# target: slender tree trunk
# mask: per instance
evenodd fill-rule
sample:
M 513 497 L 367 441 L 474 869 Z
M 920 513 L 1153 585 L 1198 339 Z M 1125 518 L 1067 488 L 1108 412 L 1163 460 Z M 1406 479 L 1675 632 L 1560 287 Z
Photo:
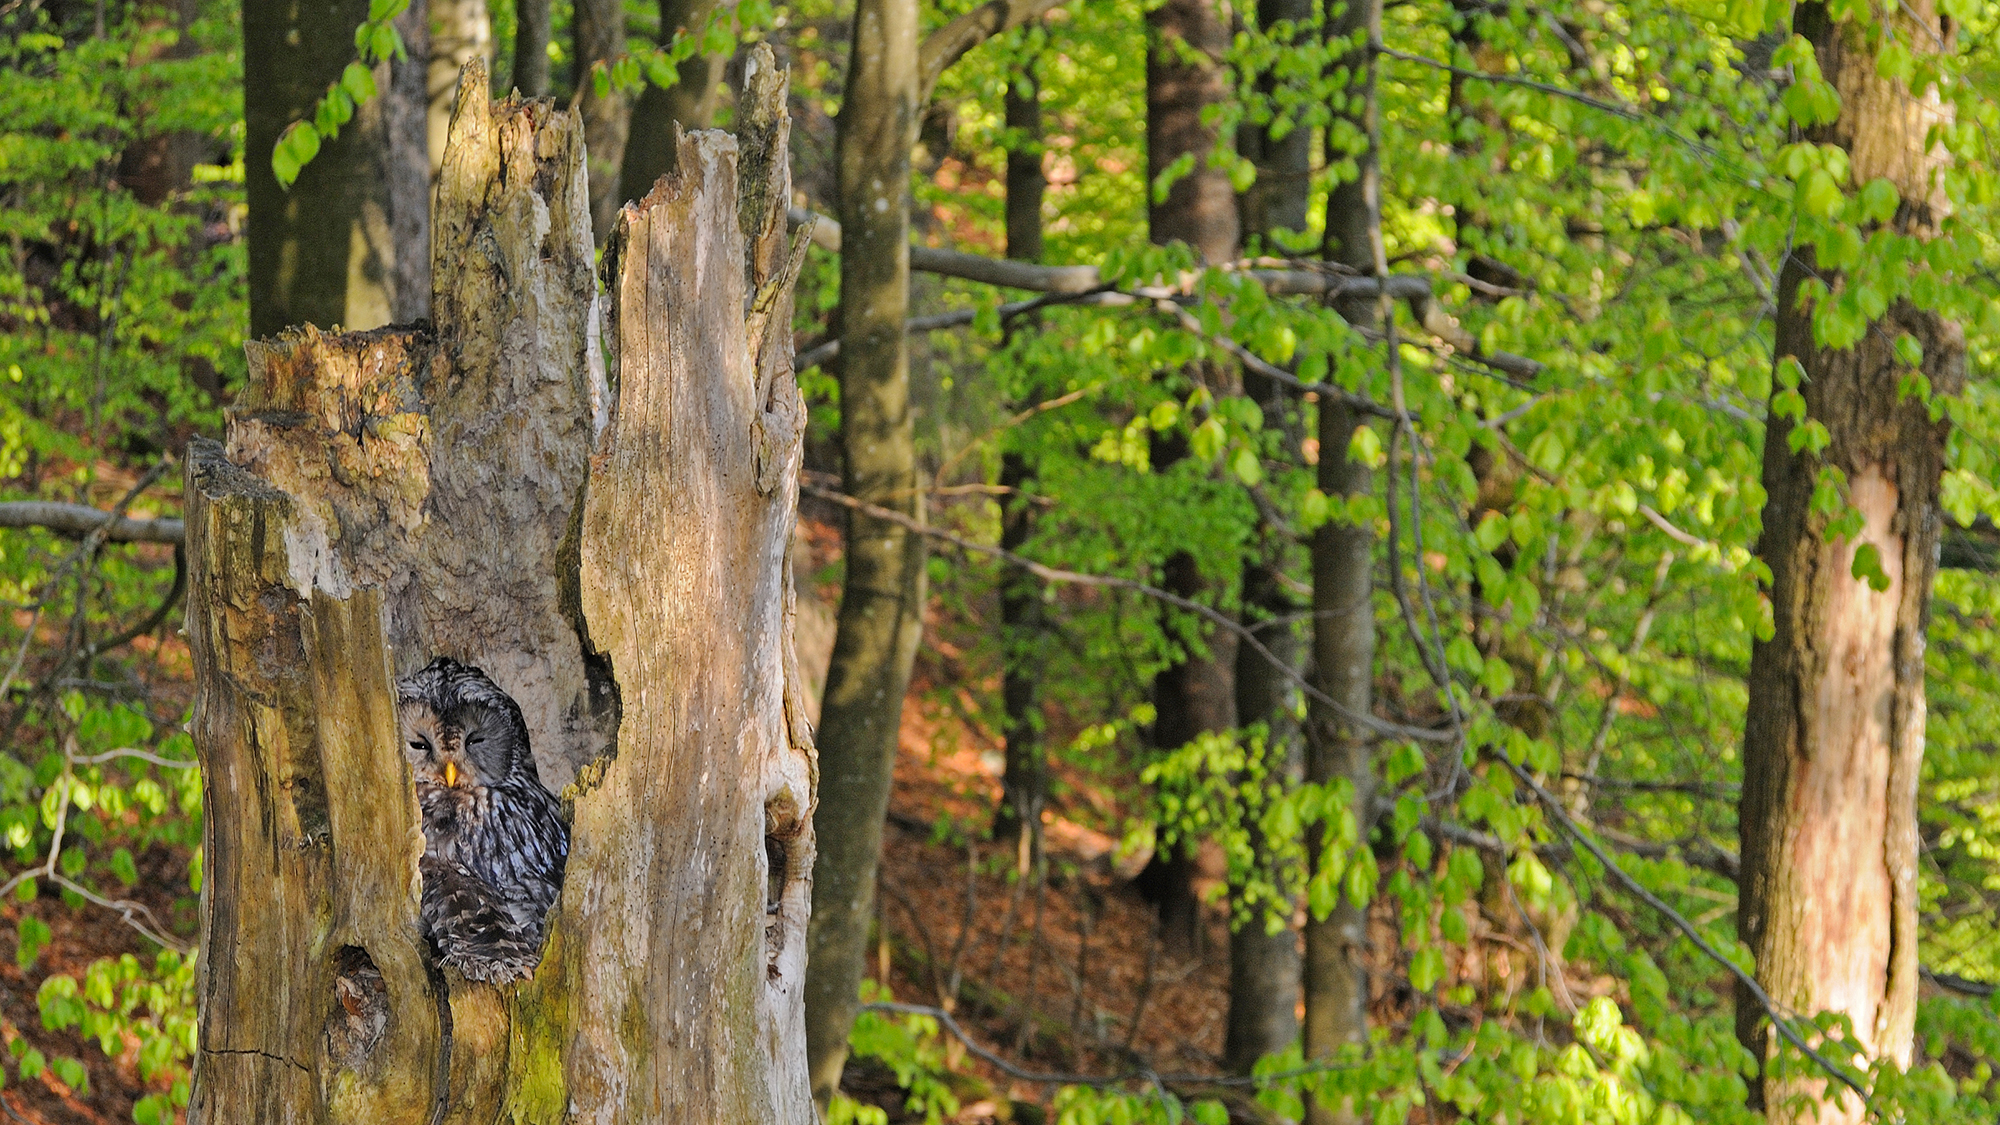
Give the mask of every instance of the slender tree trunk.
M 396 324 L 410 324 L 429 317 L 432 287 L 430 246 L 433 169 L 428 133 L 429 105 L 427 86 L 430 58 L 429 8 L 426 0 L 413 0 L 394 23 L 405 44 L 406 57 L 388 62 L 389 81 L 382 87 L 383 113 L 387 138 L 388 207 L 392 244 L 401 251 L 395 260 L 392 317 Z
M 1290 923 L 1291 903 L 1277 905 L 1286 925 L 1273 934 L 1262 917 L 1268 905 L 1257 903 L 1255 919 L 1232 932 L 1229 1012 L 1224 1051 L 1225 1066 L 1237 1073 L 1249 1073 L 1258 1058 L 1286 1048 L 1299 1037 L 1298 1008 L 1301 984 L 1300 936 Z M 1311 189 L 1311 129 L 1302 125 L 1275 139 L 1269 127 L 1247 126 L 1238 132 L 1238 149 L 1257 166 L 1257 181 L 1242 195 L 1240 207 L 1246 239 L 1278 231 L 1299 232 L 1306 228 Z M 1235 672 L 1237 722 L 1247 725 L 1262 721 L 1268 729 L 1266 767 L 1287 785 L 1302 774 L 1301 731 L 1292 711 L 1296 696 L 1282 671 L 1248 645 L 1240 645 Z M 1293 628 L 1286 620 L 1299 609 L 1282 584 L 1288 546 L 1283 530 L 1266 527 L 1258 555 L 1245 559 L 1241 600 L 1245 623 L 1279 659 L 1294 665 L 1298 648 Z M 1257 373 L 1244 372 L 1245 392 L 1264 409 L 1266 423 L 1291 430 L 1287 390 Z M 1267 30 L 1284 21 L 1303 29 L 1313 14 L 1312 0 L 1264 0 L 1258 7 L 1258 23 Z
M 659 177 L 671 169 L 676 128 L 686 131 L 708 127 L 714 116 L 725 56 L 696 54 L 683 61 L 678 68 L 678 82 L 666 89 L 648 83 L 633 107 L 620 175 L 620 197 L 627 200 L 643 198 Z M 698 36 L 716 8 L 716 0 L 661 0 L 659 6 L 662 43 L 668 42 L 677 30 L 686 29 Z
M 1180 748 L 1204 733 L 1227 731 L 1237 726 L 1233 669 L 1237 646 L 1236 635 L 1217 631 L 1205 638 L 1210 651 L 1206 656 L 1192 654 L 1158 673 L 1153 683 L 1153 700 L 1157 714 L 1150 734 L 1153 747 L 1162 752 Z M 1201 902 L 1193 886 L 1198 870 L 1194 849 L 1186 845 L 1159 851 L 1139 877 L 1140 890 L 1158 906 L 1161 945 L 1179 957 L 1198 956 L 1202 951 Z M 1207 585 L 1192 555 L 1179 553 L 1166 560 L 1160 585 L 1185 599 L 1202 597 Z
M 1298 932 L 1291 926 L 1292 902 L 1271 903 L 1252 902 L 1253 919 L 1231 933 L 1229 1009 L 1225 1035 L 1224 1065 L 1235 1073 L 1248 1074 L 1258 1059 L 1290 1046 L 1299 1037 L 1300 961 Z M 1267 728 L 1265 768 L 1277 776 L 1264 778 L 1264 784 L 1292 784 L 1299 775 L 1301 732 L 1292 709 L 1296 696 L 1283 673 L 1247 644 L 1239 644 L 1235 670 L 1235 700 L 1238 722 L 1247 725 L 1262 720 Z M 1284 564 L 1282 546 L 1274 539 L 1266 543 L 1267 557 L 1245 560 L 1242 599 L 1246 624 L 1277 659 L 1295 665 L 1298 647 L 1290 616 L 1298 609 L 1277 579 Z M 1280 915 L 1285 923 L 1274 933 L 1267 928 L 1266 911 Z
M 249 346 L 249 379 L 224 445 L 198 440 L 188 452 L 189 639 L 199 692 L 192 729 L 203 763 L 206 807 L 199 1038 L 189 1119 L 199 1125 L 247 1122 L 794 1123 L 810 1119 L 801 1001 L 814 765 L 790 644 L 788 550 L 805 413 L 790 371 L 785 82 L 766 47 L 751 62 L 743 135 L 690 137 L 677 176 L 648 208 L 627 210 L 607 261 L 619 354 L 617 391 L 590 380 L 584 352 L 596 292 L 579 120 L 544 103 L 489 105 L 483 66 L 467 68 L 439 201 L 435 332 L 290 333 Z M 398 744 L 394 680 L 441 653 L 477 663 L 520 703 L 543 782 L 563 792 L 572 832 L 565 878 L 538 969 L 519 985 L 477 984 L 437 965 L 419 929 L 421 830 L 411 773 Z
M 1954 394 L 1964 383 L 1965 343 L 1960 327 L 1900 300 L 1850 350 L 1816 345 L 1810 304 L 1800 308 L 1801 286 L 1812 277 L 1839 288 L 1842 279 L 1805 249 L 1795 251 L 1780 278 L 1776 355 L 1800 363 L 1806 419 L 1823 425 L 1830 440 L 1817 456 L 1790 447 L 1794 422 L 1772 409 L 1767 429 L 1762 480 L 1768 495 L 1758 553 L 1771 570 L 1772 638 L 1755 644 L 1750 675 L 1740 819 L 1742 868 L 1739 928 L 1756 957 L 1758 981 L 1781 1010 L 1808 1014 L 1829 1010 L 1847 1016 L 1866 1055 L 1906 1066 L 1910 1063 L 1918 980 L 1916 796 L 1925 735 L 1924 632 L 1940 536 L 1938 493 L 1948 426 L 1899 389 L 1912 369 L 1894 356 L 1893 343 L 1906 333 L 1923 347 L 1919 371 L 1937 394 Z M 1915 98 L 1903 84 L 1879 78 L 1866 29 L 1833 22 L 1824 4 L 1807 2 L 1795 10 L 1793 30 L 1813 44 L 1823 72 L 1842 97 L 1838 121 L 1808 131 L 1808 140 L 1848 151 L 1855 184 L 1885 176 L 1904 199 L 1892 224 L 1901 233 L 1923 237 L 1936 231 L 1948 206 L 1935 176 L 1945 158 L 1925 138 L 1952 114 L 1934 92 Z M 1773 1121 L 1861 1122 L 1866 1112 L 1857 1100 L 1813 1079 L 1765 1080 L 1756 1094 Z M 1933 53 L 1951 30 L 1931 3 L 1922 0 L 1886 17 L 1900 42 Z M 1826 468 L 1845 474 L 1844 497 L 1864 520 L 1858 536 L 1830 536 L 1827 516 L 1813 511 L 1812 494 Z M 1738 1035 L 1762 1059 L 1778 1048 L 1763 1011 L 1750 997 L 1738 993 Z M 1852 573 L 1857 552 L 1874 547 L 1887 587 L 1877 590 Z
M 1156 202 L 1149 186 L 1149 231 L 1155 243 L 1186 242 L 1207 262 L 1231 260 L 1239 250 L 1239 224 L 1234 191 L 1226 167 L 1213 166 L 1208 159 L 1218 141 L 1215 126 L 1203 120 L 1204 111 L 1223 102 L 1228 97 L 1227 76 L 1222 60 L 1231 40 L 1228 13 L 1214 0 L 1168 0 L 1147 14 L 1149 46 L 1147 57 L 1147 164 L 1149 185 L 1185 159 L 1192 158 L 1193 168 L 1175 180 L 1163 201 Z
M 1237 132 L 1238 152 L 1256 166 L 1257 180 L 1238 198 L 1244 239 L 1257 235 L 1270 235 L 1273 231 L 1302 232 L 1306 229 L 1311 193 L 1311 154 L 1313 129 L 1303 121 L 1295 121 L 1280 137 L 1272 126 L 1246 125 Z M 1261 0 L 1257 7 L 1259 25 L 1268 33 L 1286 21 L 1294 29 L 1288 42 L 1302 44 L 1309 34 L 1314 0 Z M 1258 82 L 1267 93 L 1275 88 L 1276 80 L 1266 76 Z
M 1352 785 L 1362 842 L 1367 847 L 1376 779 L 1370 737 L 1348 717 L 1370 713 L 1375 639 L 1372 600 L 1373 534 L 1369 525 L 1328 522 L 1316 532 L 1313 548 L 1314 652 L 1317 688 L 1340 705 L 1340 711 L 1317 702 L 1311 705 L 1306 777 L 1321 784 L 1344 778 Z M 1326 919 L 1308 918 L 1305 937 L 1305 1055 L 1321 1059 L 1366 1040 L 1368 995 L 1366 910 L 1343 895 Z M 1329 162 L 1355 157 L 1357 176 L 1335 186 L 1328 198 L 1326 217 L 1326 256 L 1368 274 L 1374 271 L 1375 214 L 1379 203 L 1379 155 L 1372 150 L 1357 154 L 1329 151 Z M 1368 493 L 1373 488 L 1369 469 L 1348 457 L 1351 436 L 1367 419 L 1330 395 L 1319 400 L 1319 487 L 1331 498 Z M 1373 113 L 1374 60 L 1364 47 L 1343 61 L 1358 78 L 1345 93 L 1341 108 L 1361 136 L 1371 135 L 1369 116 Z M 1371 40 L 1379 36 L 1382 0 L 1354 0 L 1329 7 L 1328 34 L 1340 38 L 1364 29 Z M 1315 1124 L 1355 1120 L 1355 1106 L 1309 1105 L 1307 1119 Z M 1351 325 L 1372 325 L 1378 320 L 1374 301 L 1351 301 L 1339 309 Z
M 1000 610 L 1004 661 L 1002 695 L 1006 717 L 1003 798 L 995 818 L 995 838 L 1017 838 L 1023 826 L 1031 828 L 1018 867 L 1024 876 L 1040 856 L 1040 815 L 1048 797 L 1048 773 L 1043 737 L 1040 691 L 1046 625 L 1041 583 L 1024 573 L 1010 571 L 1002 577 Z M 1011 259 L 1039 262 L 1042 256 L 1043 236 L 1041 208 L 1047 182 L 1043 167 L 1042 131 L 1037 81 L 1031 61 L 1010 78 L 1005 97 L 1004 120 L 1014 139 L 1006 154 L 1006 255 Z M 1033 536 L 1035 511 L 1023 493 L 1035 482 L 1034 467 L 1026 454 L 1012 449 L 1003 454 L 1000 484 L 1011 491 L 1003 498 L 1001 547 L 1018 552 Z
M 600 96 L 591 71 L 597 63 L 608 63 L 627 54 L 623 0 L 577 0 L 573 12 L 574 65 L 573 85 L 581 94 L 580 105 L 586 133 L 593 236 L 600 244 L 609 237 L 620 205 L 620 172 L 629 124 L 630 106 L 627 95 L 614 88 Z
M 1172 0 L 1148 13 L 1147 124 L 1149 182 L 1190 159 L 1193 168 L 1176 180 L 1163 201 L 1149 194 L 1149 233 L 1155 243 L 1185 242 L 1207 261 L 1227 261 L 1237 254 L 1239 229 L 1233 189 L 1225 170 L 1209 164 L 1218 133 L 1202 114 L 1227 98 L 1226 73 L 1221 61 L 1229 42 L 1229 17 L 1213 0 Z M 1191 656 L 1157 675 L 1153 693 L 1158 716 L 1151 733 L 1152 746 L 1163 751 L 1177 749 L 1201 733 L 1232 729 L 1236 724 L 1232 678 L 1234 637 L 1209 636 L 1210 656 Z M 1186 845 L 1157 853 L 1138 881 L 1142 892 L 1158 906 L 1163 946 L 1181 957 L 1201 951 L 1200 904 L 1194 890 L 1195 857 Z M 1217 577 L 1201 575 L 1193 557 L 1182 552 L 1166 561 L 1162 584 L 1184 597 L 1200 597 Z M 1184 442 L 1159 442 L 1154 461 L 1163 465 L 1185 456 Z
M 279 186 L 269 160 L 280 133 L 293 121 L 311 119 L 317 102 L 353 56 L 353 32 L 368 17 L 366 0 L 316 0 L 295 5 L 250 2 L 243 10 L 250 327 L 253 336 L 270 335 L 293 324 L 366 329 L 389 323 L 395 310 L 396 245 L 390 223 L 388 151 L 381 98 L 367 102 L 303 170 L 289 190 Z
M 1039 80 L 1034 59 L 1029 59 L 1009 79 L 1004 102 L 1004 123 L 1017 140 L 1008 148 L 1006 164 L 1006 255 L 1011 259 L 1040 263 L 1044 255 L 1042 207 L 1048 183 L 1044 166 L 1043 130 L 1039 94 Z
M 544 97 L 549 95 L 551 79 L 549 49 L 552 29 L 550 0 L 515 0 L 516 28 L 512 72 L 512 87 L 525 97 Z
M 845 542 L 845 572 L 834 651 L 823 698 L 820 734 L 824 788 L 815 823 L 819 844 L 807 987 L 808 1047 L 814 1098 L 823 1107 L 838 1084 L 864 972 L 882 830 L 897 747 L 903 700 L 920 635 L 926 588 L 924 538 L 892 523 L 851 512 Z M 921 518 L 923 509 L 910 408 L 907 333 L 910 160 L 919 120 L 917 0 L 859 0 L 855 13 L 845 96 L 837 123 L 841 223 L 841 443 L 845 487 L 853 496 Z

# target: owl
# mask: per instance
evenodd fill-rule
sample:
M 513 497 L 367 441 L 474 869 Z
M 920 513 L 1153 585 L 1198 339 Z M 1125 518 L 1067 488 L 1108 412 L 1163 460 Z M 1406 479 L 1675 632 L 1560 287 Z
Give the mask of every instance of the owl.
M 557 800 L 539 781 L 521 708 L 479 669 L 441 656 L 398 684 L 399 723 L 421 810 L 425 849 L 421 862 L 421 922 L 441 961 L 470 979 L 500 983 L 528 977 L 539 961 L 546 917 L 560 890 L 570 840 Z

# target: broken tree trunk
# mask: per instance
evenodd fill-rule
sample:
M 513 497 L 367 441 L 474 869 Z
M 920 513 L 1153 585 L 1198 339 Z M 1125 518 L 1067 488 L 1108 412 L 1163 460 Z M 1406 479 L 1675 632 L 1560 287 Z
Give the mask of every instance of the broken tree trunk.
M 191 1122 L 621 1122 L 810 1120 L 801 990 L 816 766 L 793 660 L 787 564 L 805 409 L 792 378 L 788 323 L 796 259 L 783 244 L 788 178 L 784 77 L 763 47 L 747 68 L 737 138 L 706 131 L 683 139 L 676 172 L 623 214 L 606 263 L 614 354 L 609 382 L 588 363 L 596 298 L 581 123 L 543 101 L 490 103 L 478 63 L 463 74 L 436 205 L 434 329 L 326 335 L 308 328 L 249 346 L 250 384 L 230 414 L 227 446 L 198 441 L 188 452 L 190 632 L 199 689 L 194 728 L 208 790 L 200 1033 Z M 522 705 L 543 783 L 560 792 L 573 829 L 566 877 L 538 970 L 518 986 L 477 984 L 436 966 L 417 925 L 423 836 L 395 716 L 395 681 L 441 654 L 480 666 Z

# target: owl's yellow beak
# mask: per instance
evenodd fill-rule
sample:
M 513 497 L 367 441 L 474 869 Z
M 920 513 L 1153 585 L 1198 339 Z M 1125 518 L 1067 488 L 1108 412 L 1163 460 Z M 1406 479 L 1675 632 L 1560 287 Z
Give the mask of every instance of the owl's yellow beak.
M 444 765 L 443 774 L 446 787 L 455 787 L 459 771 L 455 762 L 447 761 Z

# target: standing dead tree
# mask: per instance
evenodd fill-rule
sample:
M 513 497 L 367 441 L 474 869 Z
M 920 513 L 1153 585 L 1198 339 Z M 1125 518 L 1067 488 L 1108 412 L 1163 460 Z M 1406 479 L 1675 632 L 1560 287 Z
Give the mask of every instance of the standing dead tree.
M 682 138 L 676 171 L 623 213 L 607 256 L 609 377 L 590 363 L 596 300 L 582 124 L 543 101 L 490 103 L 479 64 L 463 74 L 435 207 L 433 327 L 328 335 L 307 327 L 249 346 L 250 384 L 230 414 L 226 445 L 197 441 L 188 455 L 189 635 L 200 692 L 193 726 L 208 786 L 200 1033 L 192 1122 L 617 1122 L 809 1120 L 802 993 L 816 767 L 792 654 L 787 560 L 805 413 L 792 376 L 789 318 L 797 255 L 788 251 L 785 78 L 762 48 L 747 70 L 736 138 L 709 131 Z M 566 878 L 539 969 L 518 986 L 477 984 L 436 966 L 417 927 L 423 835 L 396 722 L 395 681 L 441 654 L 481 666 L 522 705 L 543 781 L 560 792 L 573 829 Z

